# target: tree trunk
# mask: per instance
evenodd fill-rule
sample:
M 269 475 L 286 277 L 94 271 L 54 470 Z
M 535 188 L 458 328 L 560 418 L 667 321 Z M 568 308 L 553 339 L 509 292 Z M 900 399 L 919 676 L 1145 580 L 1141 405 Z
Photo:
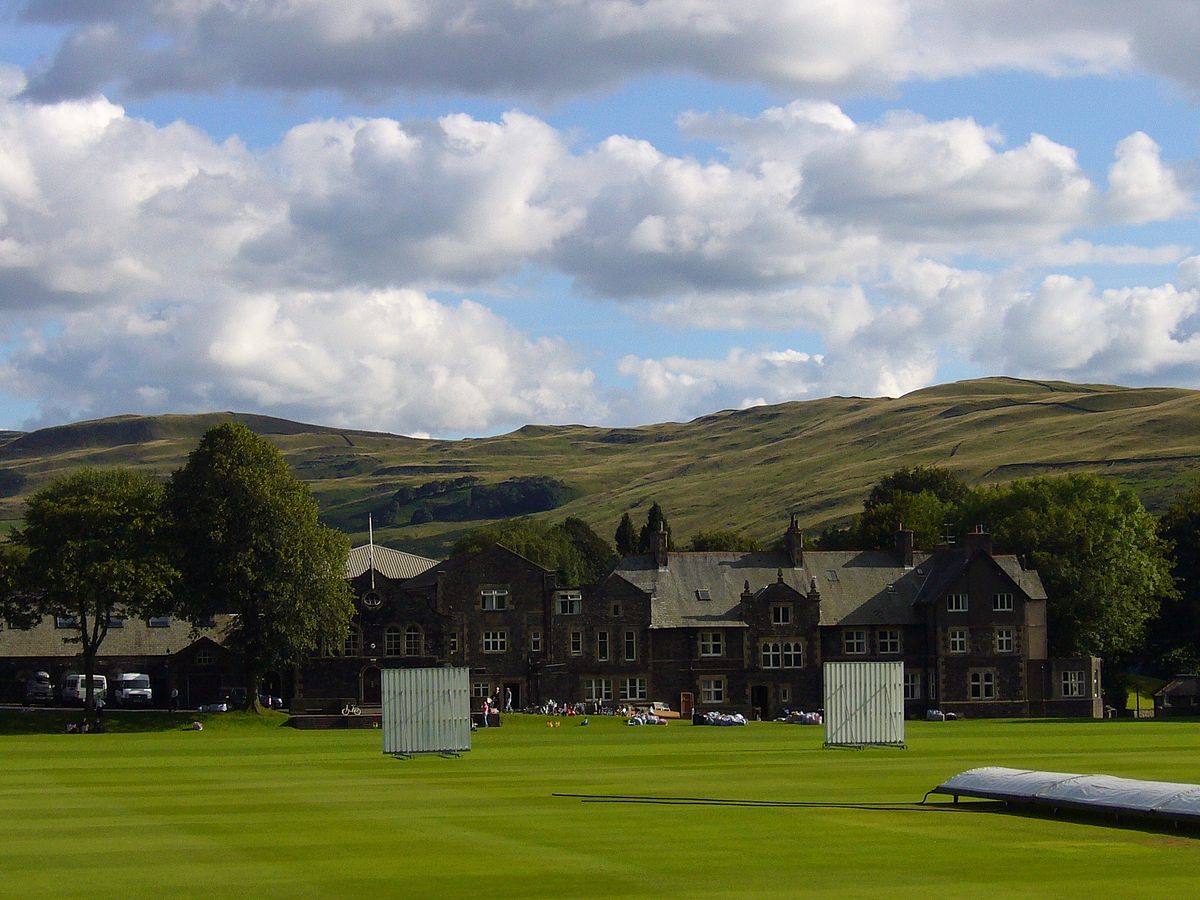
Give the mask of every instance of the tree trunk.
M 264 708 L 261 704 L 259 686 L 261 682 L 262 674 L 247 666 L 246 675 L 247 705 L 247 710 L 260 714 L 264 712 Z

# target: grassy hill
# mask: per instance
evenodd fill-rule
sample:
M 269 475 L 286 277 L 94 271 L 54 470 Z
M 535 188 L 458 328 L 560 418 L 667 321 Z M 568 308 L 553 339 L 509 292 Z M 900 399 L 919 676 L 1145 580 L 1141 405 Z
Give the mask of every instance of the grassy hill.
M 836 397 L 717 413 L 688 422 L 625 428 L 532 425 L 498 437 L 444 441 L 339 429 L 235 413 L 148 417 L 127 416 L 0 436 L 0 522 L 16 523 L 28 492 L 80 465 L 134 465 L 166 475 L 183 463 L 203 432 L 219 421 L 237 420 L 270 439 L 313 490 L 327 521 L 361 540 L 373 512 L 378 541 L 437 556 L 460 532 L 496 515 L 532 513 L 556 520 L 575 514 L 609 537 L 625 509 L 638 520 L 653 500 L 662 503 L 678 540 L 702 528 L 735 528 L 765 539 L 779 535 L 793 509 L 805 528 L 816 529 L 855 514 L 867 489 L 879 476 L 903 465 L 934 464 L 951 469 L 970 484 L 1076 471 L 1103 473 L 1136 490 L 1150 509 L 1161 508 L 1173 493 L 1200 475 L 1200 392 L 1174 388 L 1134 388 L 989 378 L 931 387 L 897 398 Z

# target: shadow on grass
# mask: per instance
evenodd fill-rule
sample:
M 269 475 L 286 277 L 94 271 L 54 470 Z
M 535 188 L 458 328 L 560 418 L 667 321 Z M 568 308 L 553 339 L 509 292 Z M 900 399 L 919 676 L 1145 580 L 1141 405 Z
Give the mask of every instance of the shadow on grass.
M 757 800 L 699 797 L 661 797 L 637 795 L 611 795 L 560 793 L 556 792 L 551 796 L 567 799 L 575 799 L 585 803 L 608 803 L 717 806 L 724 807 L 781 808 L 847 809 L 879 811 L 925 811 L 958 812 L 966 808 L 961 804 L 929 804 L 921 802 L 872 802 L 794 801 Z
M 267 712 L 260 714 L 249 712 L 203 713 L 186 710 L 173 713 L 163 710 L 129 711 L 106 710 L 104 716 L 104 733 L 158 733 L 192 729 L 192 723 L 198 721 L 207 729 L 234 729 L 239 730 L 281 727 L 289 718 L 285 713 Z M 17 734 L 53 734 L 66 733 L 69 725 L 78 725 L 86 721 L 91 724 L 96 718 L 80 709 L 14 707 L 0 710 L 0 735 Z

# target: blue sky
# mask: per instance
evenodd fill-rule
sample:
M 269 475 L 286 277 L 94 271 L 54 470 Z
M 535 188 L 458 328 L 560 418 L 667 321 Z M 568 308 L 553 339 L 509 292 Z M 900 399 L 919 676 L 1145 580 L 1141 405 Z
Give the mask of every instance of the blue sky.
M 635 424 L 692 418 L 718 409 L 842 394 L 893 396 L 939 382 L 988 374 L 1200 388 L 1200 165 L 1200 19 L 1190 2 L 1079 0 L 1034 5 L 978 0 L 791 2 L 692 0 L 457 0 L 234 3 L 223 0 L 39 0 L 0 3 L 0 427 L 27 428 L 107 415 L 241 409 L 348 427 L 447 437 L 500 433 L 527 423 Z

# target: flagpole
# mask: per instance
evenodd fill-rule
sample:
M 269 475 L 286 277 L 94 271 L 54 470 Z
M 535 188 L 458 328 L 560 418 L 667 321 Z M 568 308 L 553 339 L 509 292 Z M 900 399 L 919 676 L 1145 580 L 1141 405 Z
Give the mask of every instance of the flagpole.
M 371 587 L 373 591 L 375 587 L 375 575 L 373 537 L 373 523 L 372 516 L 369 512 L 368 516 L 369 536 L 369 559 L 371 571 Z

